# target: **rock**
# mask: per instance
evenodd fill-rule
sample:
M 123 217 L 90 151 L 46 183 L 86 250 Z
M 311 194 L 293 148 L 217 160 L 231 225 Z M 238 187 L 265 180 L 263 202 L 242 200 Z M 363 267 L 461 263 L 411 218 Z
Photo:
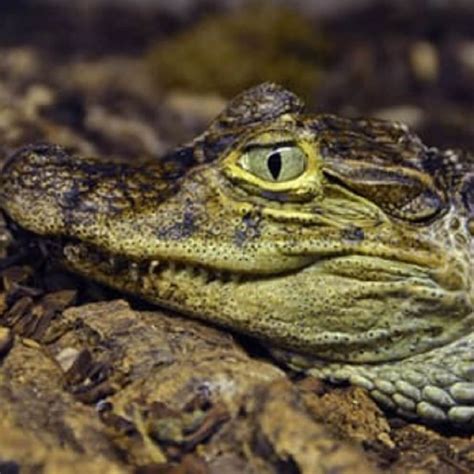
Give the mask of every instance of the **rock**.
M 231 474 L 242 472 L 297 472 L 303 474 L 343 473 L 352 474 L 370 474 L 378 472 L 376 466 L 367 460 L 363 452 L 352 443 L 338 439 L 321 423 L 316 421 L 310 414 L 298 390 L 287 380 L 278 380 L 273 383 L 258 387 L 244 400 L 240 416 L 229 423 L 220 432 L 203 450 L 212 472 L 227 472 Z M 243 466 L 254 466 L 255 471 L 244 471 Z
M 0 358 L 4 356 L 9 352 L 13 345 L 13 337 L 12 333 L 9 329 L 4 327 L 0 327 Z

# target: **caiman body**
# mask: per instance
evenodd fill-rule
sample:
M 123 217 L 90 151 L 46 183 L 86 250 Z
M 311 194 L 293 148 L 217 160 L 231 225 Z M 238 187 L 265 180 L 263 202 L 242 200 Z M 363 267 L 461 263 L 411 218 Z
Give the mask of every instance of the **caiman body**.
M 474 427 L 473 240 L 474 178 L 472 158 L 466 153 L 430 149 L 402 125 L 376 120 L 351 120 L 328 115 L 305 115 L 299 98 L 274 84 L 263 84 L 237 97 L 199 138 L 148 166 L 121 165 L 71 156 L 59 147 L 44 145 L 26 147 L 14 155 L 3 167 L 0 186 L 1 205 L 10 218 L 24 228 L 54 243 L 61 260 L 73 271 L 183 313 L 255 336 L 272 347 L 288 364 L 331 379 L 346 380 L 366 387 L 378 401 L 407 417 Z

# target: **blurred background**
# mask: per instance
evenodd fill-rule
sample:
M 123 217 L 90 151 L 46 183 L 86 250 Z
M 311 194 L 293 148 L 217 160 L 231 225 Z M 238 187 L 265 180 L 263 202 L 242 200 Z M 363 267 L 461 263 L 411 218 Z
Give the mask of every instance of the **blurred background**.
M 428 145 L 474 150 L 474 2 L 470 0 L 306 0 L 267 1 L 221 0 L 0 0 L 0 152 L 4 157 L 16 147 L 34 141 L 50 141 L 62 144 L 81 153 L 105 155 L 118 158 L 153 157 L 198 134 L 224 106 L 227 100 L 249 86 L 269 80 L 283 84 L 303 97 L 309 111 L 321 111 L 351 116 L 373 116 L 405 122 L 418 132 Z

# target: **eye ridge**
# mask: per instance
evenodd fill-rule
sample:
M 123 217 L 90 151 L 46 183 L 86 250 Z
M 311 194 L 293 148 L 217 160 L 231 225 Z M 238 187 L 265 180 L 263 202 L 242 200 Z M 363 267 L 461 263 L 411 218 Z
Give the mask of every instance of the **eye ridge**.
M 279 151 L 275 151 L 271 153 L 270 153 L 267 158 L 267 165 L 270 173 L 274 180 L 277 181 L 277 180 L 280 175 L 282 168 L 282 159 L 281 154 Z

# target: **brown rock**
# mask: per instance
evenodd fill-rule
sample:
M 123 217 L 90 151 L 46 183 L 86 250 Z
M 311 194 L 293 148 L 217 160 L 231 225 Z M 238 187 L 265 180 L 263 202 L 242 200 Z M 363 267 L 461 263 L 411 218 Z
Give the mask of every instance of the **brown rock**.
M 40 348 L 22 344 L 16 344 L 2 362 L 0 373 L 0 460 L 17 463 L 26 470 L 33 465 L 43 468 L 45 472 L 58 473 L 71 472 L 75 463 L 84 466 L 84 472 L 105 472 L 101 468 L 109 472 L 122 472 L 118 466 L 119 454 L 105 434 L 94 409 L 77 403 L 72 396 L 62 390 L 61 373 L 57 366 Z
M 13 336 L 11 332 L 8 328 L 2 327 L 0 327 L 0 358 L 4 356 L 8 353 L 11 348 L 13 344 Z
M 268 473 L 279 472 L 298 472 L 302 474 L 339 473 L 369 474 L 379 472 L 352 443 L 338 439 L 321 423 L 315 421 L 309 413 L 296 387 L 287 380 L 278 380 L 269 385 L 257 387 L 243 402 L 239 416 L 223 428 L 204 450 L 212 472 L 223 472 L 230 474 L 246 472 Z

